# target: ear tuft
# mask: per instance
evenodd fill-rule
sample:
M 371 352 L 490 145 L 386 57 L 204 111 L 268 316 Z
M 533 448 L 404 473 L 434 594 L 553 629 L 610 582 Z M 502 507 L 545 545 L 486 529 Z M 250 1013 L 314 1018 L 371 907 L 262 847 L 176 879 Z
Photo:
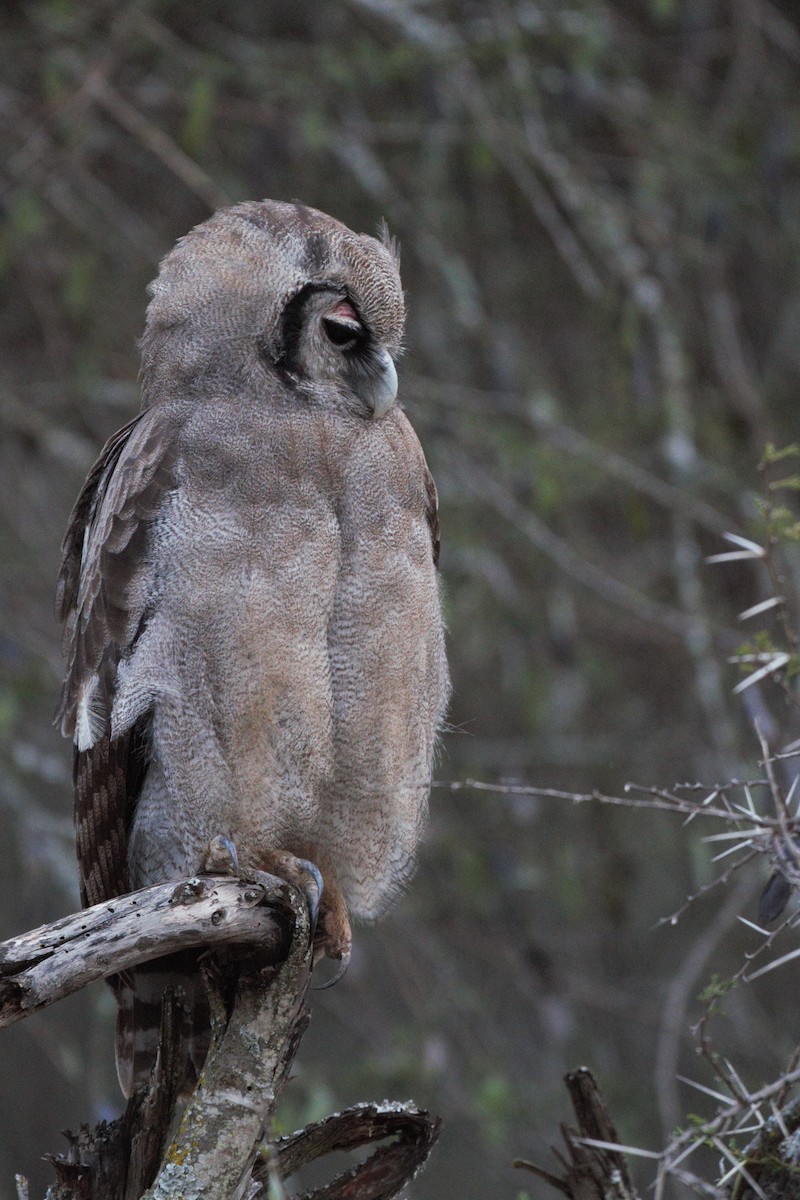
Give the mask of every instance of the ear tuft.
M 399 242 L 390 232 L 385 217 L 380 222 L 378 229 L 378 239 L 381 243 L 392 255 L 399 268 L 400 262 L 400 247 Z

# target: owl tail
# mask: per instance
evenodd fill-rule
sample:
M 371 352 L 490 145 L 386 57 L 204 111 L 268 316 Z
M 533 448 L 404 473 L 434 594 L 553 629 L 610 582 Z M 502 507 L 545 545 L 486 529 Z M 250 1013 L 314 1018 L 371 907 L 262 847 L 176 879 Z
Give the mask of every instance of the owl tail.
M 199 951 L 180 952 L 142 965 L 122 975 L 110 977 L 108 981 L 114 992 L 118 1005 L 116 1032 L 116 1063 L 119 1082 L 125 1096 L 129 1097 L 134 1090 L 147 1084 L 156 1059 L 160 1036 L 162 1000 L 166 989 L 173 989 L 182 1005 L 183 1015 L 179 1033 L 179 1054 L 185 1057 L 184 1079 L 178 1096 L 186 1100 L 194 1089 L 207 1054 L 211 1038 L 208 999 L 198 965 Z

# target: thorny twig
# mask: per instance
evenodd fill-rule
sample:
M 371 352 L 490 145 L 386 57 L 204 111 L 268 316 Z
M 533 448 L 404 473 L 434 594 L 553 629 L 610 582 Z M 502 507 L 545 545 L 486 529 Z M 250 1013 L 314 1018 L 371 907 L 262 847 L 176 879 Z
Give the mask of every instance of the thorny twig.
M 693 1027 L 699 1055 L 707 1062 L 722 1091 L 688 1080 L 684 1081 L 718 1102 L 716 1113 L 709 1119 L 677 1132 L 660 1154 L 628 1147 L 625 1152 L 658 1159 L 655 1182 L 655 1200 L 661 1200 L 668 1178 L 679 1179 L 698 1192 L 715 1197 L 729 1196 L 728 1185 L 749 1189 L 750 1196 L 766 1197 L 750 1157 L 736 1149 L 735 1139 L 764 1128 L 769 1120 L 780 1120 L 780 1111 L 800 1079 L 800 1050 L 795 1053 L 778 1079 L 759 1089 L 750 1089 L 734 1066 L 715 1049 L 708 1028 L 722 996 L 736 986 L 799 955 L 800 949 L 753 972 L 754 960 L 765 957 L 784 932 L 800 925 L 800 914 L 791 914 L 770 932 L 745 920 L 761 936 L 758 945 L 744 955 L 744 960 L 731 979 L 707 990 L 702 1014 Z M 591 802 L 671 812 L 684 818 L 685 825 L 699 817 L 726 827 L 704 839 L 711 845 L 720 842 L 723 848 L 714 861 L 734 854 L 735 860 L 710 882 L 703 885 L 665 921 L 675 924 L 694 901 L 727 883 L 733 874 L 762 855 L 785 871 L 792 885 L 800 884 L 800 866 L 797 862 L 796 841 L 800 836 L 800 804 L 792 804 L 795 786 L 784 792 L 774 766 L 786 754 L 773 754 L 762 731 L 756 726 L 765 777 L 708 786 L 699 782 L 678 784 L 669 789 L 627 783 L 622 797 L 599 792 L 577 793 L 525 785 L 492 784 L 469 779 L 433 785 L 450 791 L 471 790 L 498 795 L 528 796 L 532 799 L 568 800 L 576 804 Z M 722 1176 L 716 1185 L 710 1185 L 686 1169 L 687 1160 L 702 1146 L 712 1146 L 721 1156 Z

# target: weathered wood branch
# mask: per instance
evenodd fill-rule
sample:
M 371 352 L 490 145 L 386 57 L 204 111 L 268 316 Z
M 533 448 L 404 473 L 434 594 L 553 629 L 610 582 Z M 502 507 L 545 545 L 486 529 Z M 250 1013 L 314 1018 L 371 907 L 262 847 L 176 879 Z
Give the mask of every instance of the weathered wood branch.
M 205 973 L 212 1014 L 212 1044 L 196 1090 L 182 1112 L 177 1102 L 186 1063 L 179 1049 L 182 1014 L 180 995 L 165 996 L 159 1052 L 149 1086 L 134 1094 L 120 1119 L 69 1136 L 68 1152 L 52 1159 L 58 1182 L 48 1190 L 47 1200 L 181 1200 L 193 1194 L 208 1200 L 247 1200 L 267 1193 L 272 1177 L 284 1179 L 308 1162 L 334 1150 L 353 1150 L 381 1139 L 395 1138 L 352 1169 L 307 1196 L 306 1200 L 390 1200 L 419 1171 L 438 1135 L 439 1121 L 407 1104 L 359 1105 L 269 1145 L 269 1122 L 308 1020 L 307 997 L 313 956 L 308 897 L 275 877 L 256 872 L 247 879 L 205 875 L 174 885 L 158 885 L 52 923 L 0 945 L 0 1025 L 9 1024 L 97 979 L 183 948 L 204 945 L 221 950 L 209 955 Z M 18 1194 L 27 1196 L 27 1183 L 20 1177 Z
M 253 1176 L 257 1181 L 267 1183 L 270 1170 L 276 1170 L 281 1178 L 291 1175 L 301 1166 L 331 1152 L 352 1150 L 380 1139 L 396 1137 L 394 1144 L 382 1146 L 363 1162 L 338 1176 L 328 1184 L 305 1195 L 301 1200 L 390 1200 L 412 1180 L 426 1160 L 439 1134 L 441 1121 L 412 1105 L 385 1102 L 380 1104 L 358 1104 L 275 1142 L 269 1155 L 260 1155 Z
M 631 1179 L 625 1157 L 622 1153 L 586 1144 L 583 1139 L 619 1144 L 619 1137 L 600 1090 L 591 1072 L 584 1066 L 566 1075 L 565 1080 L 577 1121 L 577 1131 L 561 1124 L 561 1130 L 567 1149 L 567 1159 L 554 1147 L 554 1152 L 565 1167 L 565 1175 L 559 1176 L 526 1160 L 517 1160 L 514 1165 L 530 1171 L 571 1200 L 639 1200 Z
M 286 947 L 286 915 L 289 891 L 285 881 L 259 872 L 250 879 L 198 876 L 176 884 L 157 885 L 84 910 L 0 944 L 0 1027 L 8 1025 L 108 974 L 119 973 L 145 961 L 181 949 L 203 945 L 257 945 L 269 961 L 278 962 Z
M 306 999 L 312 962 L 312 943 L 309 916 L 304 896 L 292 889 L 294 932 L 289 955 L 277 969 L 264 964 L 260 954 L 252 965 L 240 970 L 231 1014 L 226 1018 L 224 998 L 210 972 L 207 981 L 212 1002 L 214 1038 L 198 1084 L 183 1114 L 152 1188 L 145 1195 L 145 1200 L 178 1200 L 194 1194 L 208 1200 L 240 1200 L 253 1194 L 252 1168 L 256 1159 L 258 1143 L 265 1137 L 267 1124 L 286 1078 L 307 1022 Z

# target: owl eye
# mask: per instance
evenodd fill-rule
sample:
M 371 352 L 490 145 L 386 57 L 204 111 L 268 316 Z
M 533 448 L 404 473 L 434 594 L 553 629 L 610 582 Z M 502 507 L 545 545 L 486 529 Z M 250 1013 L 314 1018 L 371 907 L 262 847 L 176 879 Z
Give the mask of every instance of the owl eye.
M 354 345 L 363 338 L 364 329 L 360 324 L 328 317 L 323 319 L 322 324 L 327 337 L 336 347 L 346 348 Z
M 342 349 L 352 348 L 364 340 L 366 336 L 366 332 L 353 307 L 347 300 L 341 300 L 336 305 L 327 315 L 322 318 L 322 325 L 325 333 L 332 344 Z

